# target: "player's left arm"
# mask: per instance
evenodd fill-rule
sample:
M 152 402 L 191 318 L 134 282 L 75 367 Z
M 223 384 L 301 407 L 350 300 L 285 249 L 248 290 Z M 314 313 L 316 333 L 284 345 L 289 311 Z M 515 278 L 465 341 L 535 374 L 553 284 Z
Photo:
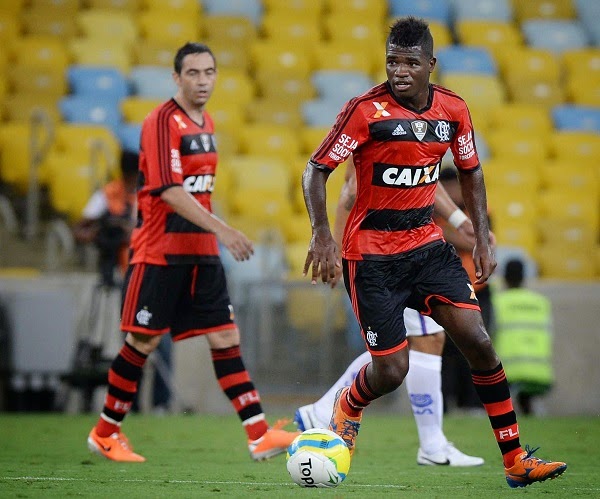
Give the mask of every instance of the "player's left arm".
M 489 224 L 487 209 L 487 202 L 483 172 L 480 165 L 477 167 L 469 170 L 463 169 L 458 169 L 461 190 L 466 209 L 470 216 L 472 222 L 475 235 L 475 245 L 473 251 L 473 258 L 477 280 L 474 284 L 480 284 L 486 282 L 493 272 L 497 264 L 495 258 L 492 245 L 490 241 Z

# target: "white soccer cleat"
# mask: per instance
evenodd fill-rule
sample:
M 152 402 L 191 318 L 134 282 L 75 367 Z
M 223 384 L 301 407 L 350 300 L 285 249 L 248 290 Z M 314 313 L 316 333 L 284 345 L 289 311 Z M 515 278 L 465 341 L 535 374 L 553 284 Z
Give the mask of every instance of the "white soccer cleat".
M 303 432 L 304 431 L 315 428 L 321 428 L 319 429 L 327 428 L 327 424 L 323 424 L 319 421 L 315 412 L 313 403 L 308 405 L 302 406 L 297 409 L 294 416 L 294 422 L 299 430 Z
M 480 457 L 470 456 L 465 454 L 460 451 L 449 441 L 444 448 L 436 453 L 428 454 L 424 452 L 419 448 L 417 456 L 417 462 L 419 465 L 440 466 L 467 467 L 479 466 L 484 464 L 484 459 Z

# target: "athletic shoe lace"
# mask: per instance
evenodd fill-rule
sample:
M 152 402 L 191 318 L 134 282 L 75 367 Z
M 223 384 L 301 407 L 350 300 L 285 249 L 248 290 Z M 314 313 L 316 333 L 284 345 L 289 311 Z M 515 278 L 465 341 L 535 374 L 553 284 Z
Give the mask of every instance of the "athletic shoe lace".
M 525 445 L 525 450 L 527 454 L 523 457 L 522 461 L 524 465 L 529 466 L 536 466 L 534 465 L 540 463 L 544 463 L 547 462 L 543 460 L 534 456 L 533 457 L 533 453 L 537 451 L 540 447 L 533 448 L 532 450 L 529 445 Z

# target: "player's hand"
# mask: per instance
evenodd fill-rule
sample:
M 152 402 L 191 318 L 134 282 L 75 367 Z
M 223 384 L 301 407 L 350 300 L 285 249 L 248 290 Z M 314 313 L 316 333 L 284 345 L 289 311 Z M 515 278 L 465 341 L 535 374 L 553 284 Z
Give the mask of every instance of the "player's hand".
M 335 270 L 336 266 L 341 267 L 341 263 L 337 254 L 337 246 L 329 229 L 321 231 L 313 231 L 313 233 L 303 271 L 305 277 L 308 273 L 309 268 L 312 264 L 311 284 L 316 284 L 317 280 L 320 276 L 323 283 L 328 283 L 335 278 Z
M 482 284 L 486 282 L 492 274 L 497 265 L 492 245 L 488 243 L 484 244 L 476 244 L 473 253 L 473 258 L 475 269 L 475 275 L 477 279 L 474 284 Z
M 215 233 L 218 239 L 228 250 L 232 255 L 236 261 L 243 261 L 248 260 L 254 253 L 253 243 L 241 232 L 229 226 L 223 226 L 219 231 Z
M 332 289 L 336 287 L 338 283 L 342 281 L 343 279 L 343 272 L 341 264 L 336 263 L 335 270 L 335 274 L 333 278 L 329 282 Z

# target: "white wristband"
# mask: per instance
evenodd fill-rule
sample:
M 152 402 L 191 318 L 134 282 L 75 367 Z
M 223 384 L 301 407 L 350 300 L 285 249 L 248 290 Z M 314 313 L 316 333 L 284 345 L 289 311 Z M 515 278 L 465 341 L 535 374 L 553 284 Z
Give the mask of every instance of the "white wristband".
M 466 214 L 460 209 L 456 209 L 448 218 L 448 223 L 452 225 L 454 228 L 458 229 L 468 218 Z

